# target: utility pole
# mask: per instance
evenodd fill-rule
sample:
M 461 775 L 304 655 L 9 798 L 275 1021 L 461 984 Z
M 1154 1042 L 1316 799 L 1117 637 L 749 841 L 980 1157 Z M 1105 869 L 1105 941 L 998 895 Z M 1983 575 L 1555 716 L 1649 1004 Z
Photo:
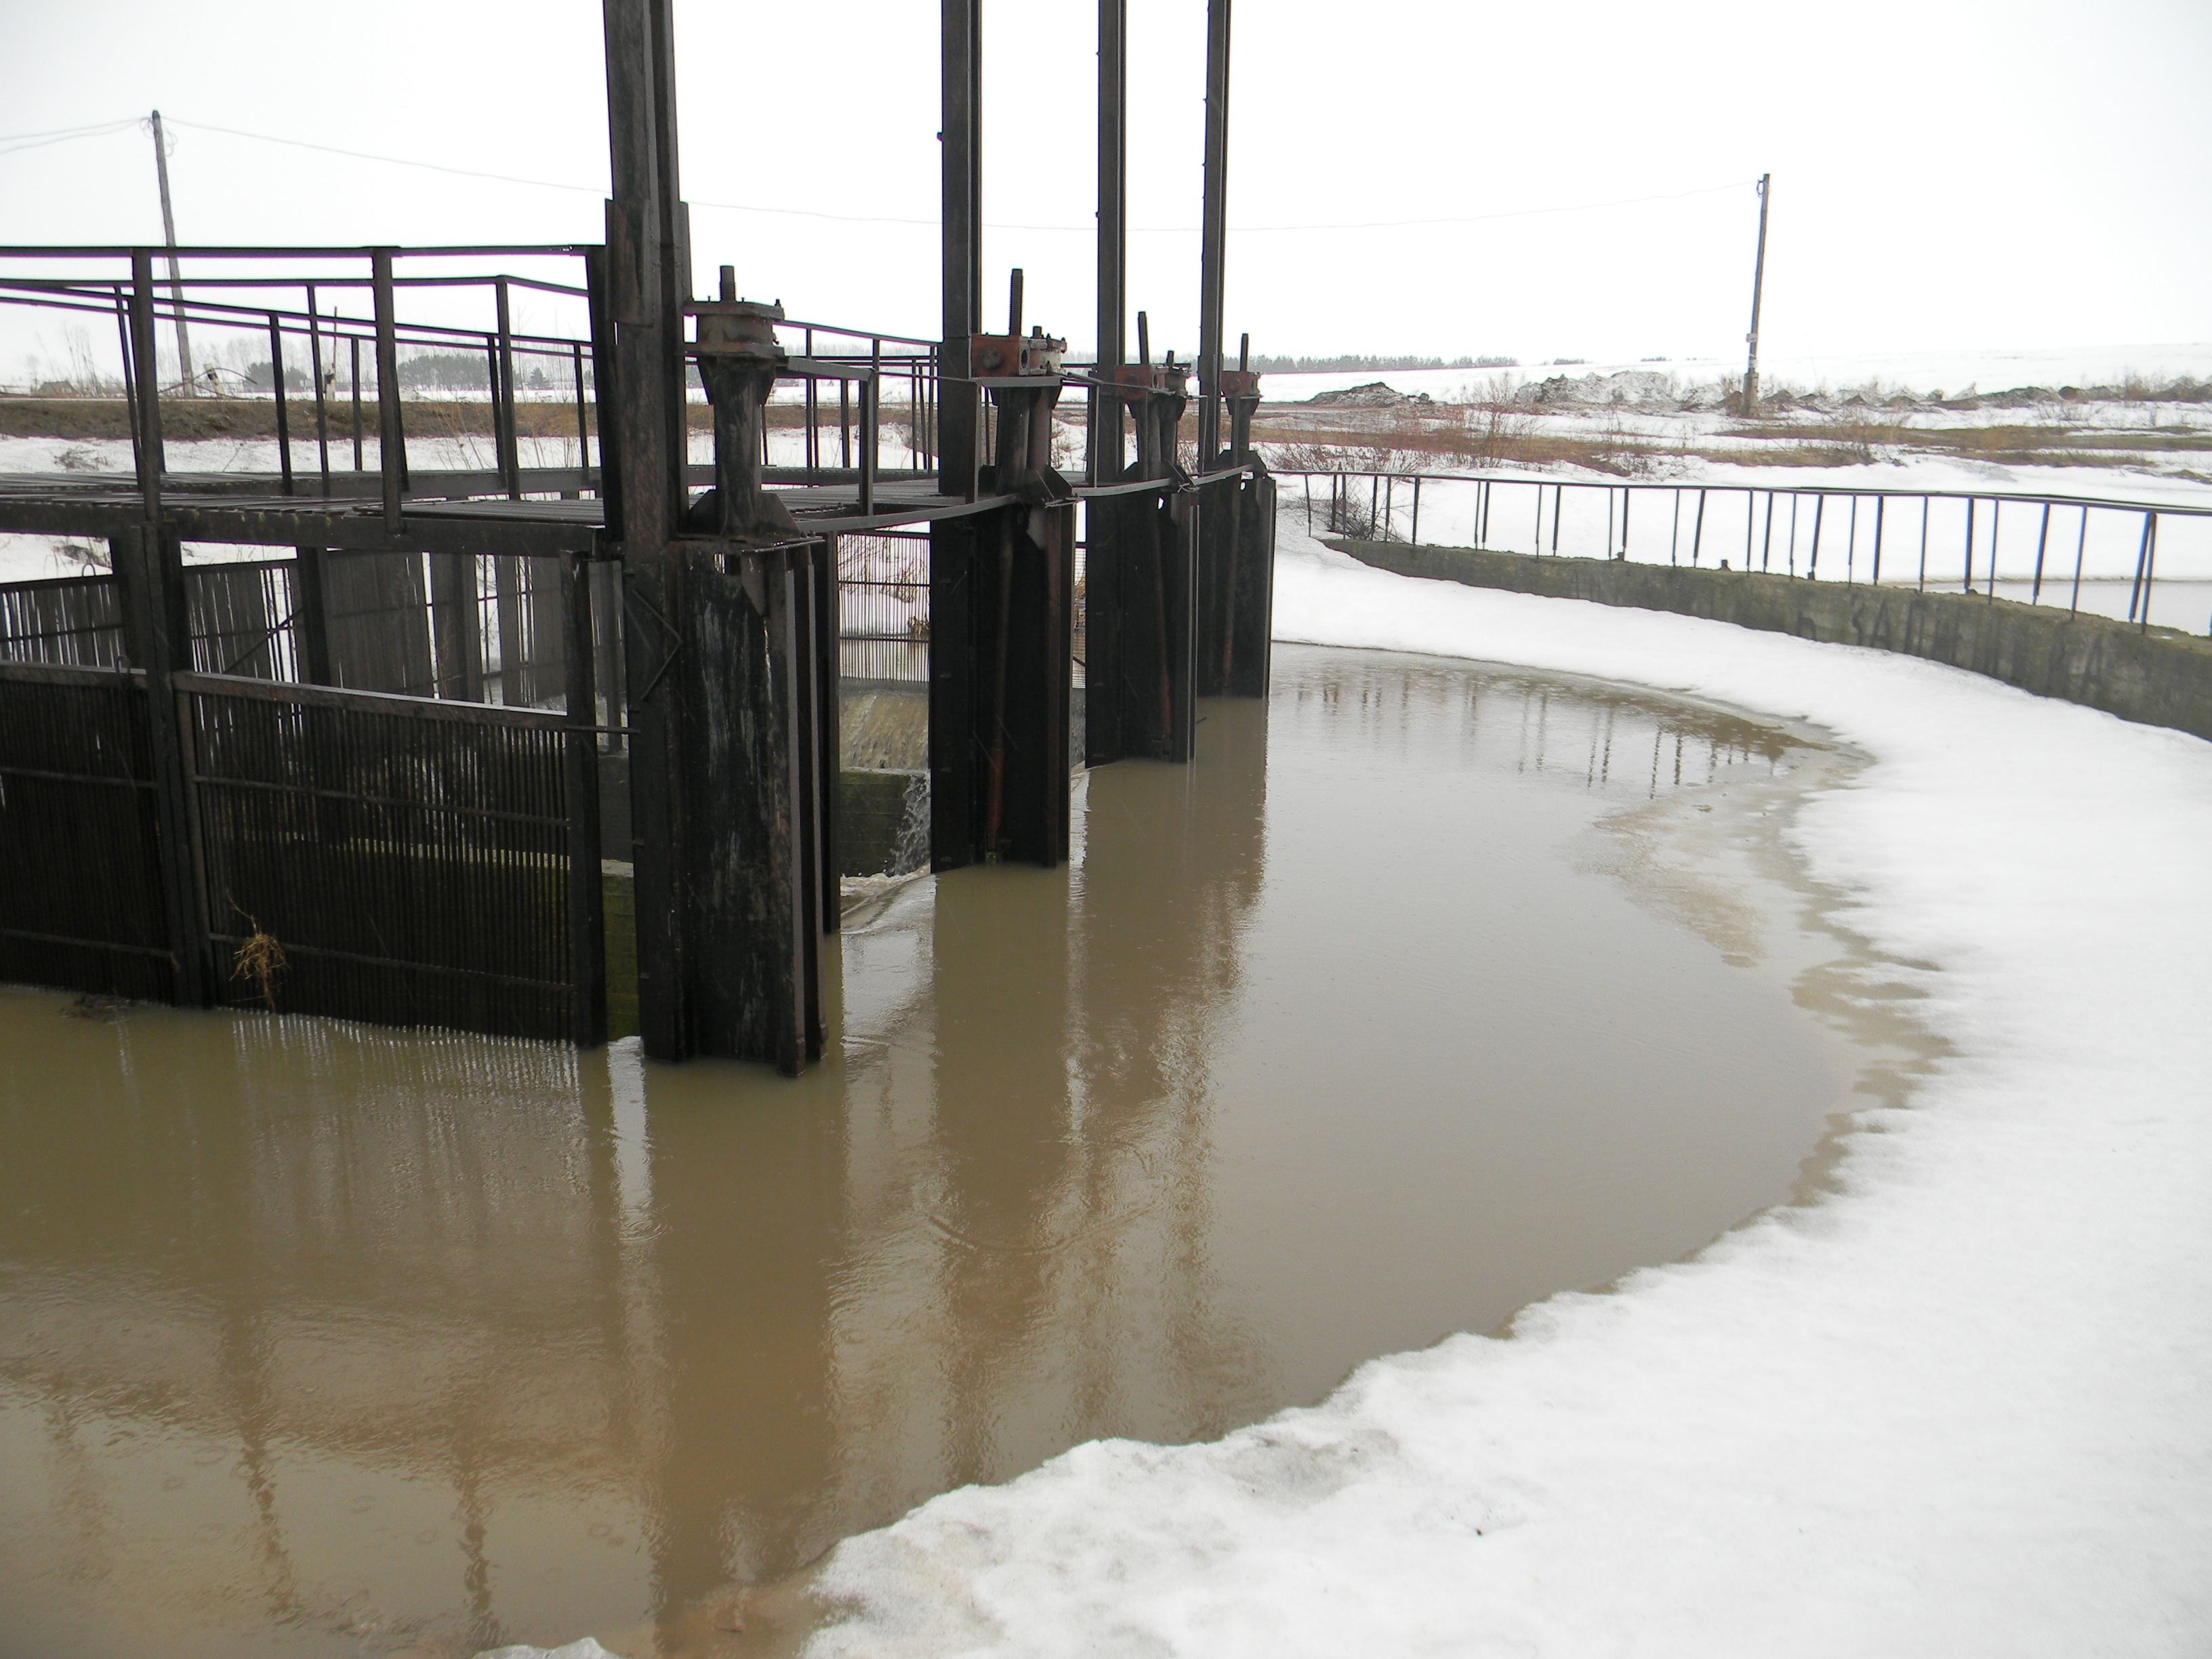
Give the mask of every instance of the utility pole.
M 1747 372 L 1743 387 L 1743 414 L 1747 417 L 1756 414 L 1758 400 L 1758 359 L 1759 324 L 1771 188 L 1771 173 L 1763 174 L 1757 187 L 1759 202 L 1759 218 L 1750 329 L 1747 335 L 1748 354 Z
M 174 223 L 168 173 L 166 163 L 166 143 L 161 118 L 157 108 L 151 112 L 151 125 L 156 159 L 158 185 L 175 317 L 180 378 L 188 395 L 195 393 L 198 386 L 191 356 Z M 143 365 L 141 371 L 158 376 L 155 365 Z

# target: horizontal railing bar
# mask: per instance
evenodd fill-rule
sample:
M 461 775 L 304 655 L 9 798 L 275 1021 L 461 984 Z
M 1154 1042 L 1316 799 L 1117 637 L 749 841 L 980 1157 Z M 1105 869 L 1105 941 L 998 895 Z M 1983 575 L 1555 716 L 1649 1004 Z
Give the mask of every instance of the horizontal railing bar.
M 70 783 L 90 783 L 152 790 L 156 787 L 152 780 L 116 775 L 70 773 L 3 764 L 0 764 L 0 775 L 35 778 L 47 781 Z
M 1270 467 L 1272 475 L 1279 477 L 1328 477 L 1504 484 L 1555 489 L 1763 494 L 1780 495 L 1908 499 L 1998 500 L 2182 516 L 2212 517 L 2212 507 L 2127 499 L 2022 493 L 1999 489 L 1917 489 L 1886 486 L 1801 486 L 1754 483 L 1671 483 L 1552 478 L 1516 475 L 1445 473 L 1402 473 Z
M 557 712 L 444 699 L 415 698 L 398 695 L 179 671 L 170 677 L 177 690 L 205 695 L 328 708 L 356 712 L 385 714 L 461 723 L 553 732 L 581 731 Z
M 135 668 L 40 663 L 0 659 L 0 680 L 49 684 L 100 686 L 115 688 L 137 685 L 144 680 L 143 671 Z
M 163 277 L 164 291 L 175 288 L 224 289 L 301 289 L 312 286 L 321 291 L 372 288 L 370 278 L 308 274 L 296 276 L 258 277 L 231 276 L 207 277 L 182 276 L 173 285 Z M 589 289 L 512 273 L 394 277 L 394 288 L 441 288 L 507 285 L 588 299 Z M 0 279 L 0 286 L 33 289 L 74 290 L 88 286 L 122 286 L 120 279 L 92 276 L 41 277 L 12 276 Z
M 172 959 L 172 953 L 167 947 L 47 933 L 0 925 L 0 936 L 74 947 L 117 951 Z
M 512 257 L 526 256 L 578 257 L 603 251 L 602 244 L 493 244 L 407 246 L 394 245 L 299 246 L 149 245 L 0 245 L 0 258 L 129 258 L 142 252 L 180 258 L 366 258 L 381 252 L 396 258 Z
M 554 814 L 528 813 L 502 809 L 437 803 L 302 785 L 233 777 L 207 773 L 194 773 L 195 786 L 250 790 L 370 805 L 395 811 L 495 820 L 565 830 L 568 821 L 565 812 Z
M 220 327 L 249 327 L 260 333 L 273 313 L 280 321 L 281 332 L 304 337 L 310 332 L 307 313 L 195 301 L 185 308 L 184 321 Z M 402 322 L 397 325 L 397 343 L 443 348 L 461 344 L 480 349 L 489 329 L 451 324 Z M 113 316 L 114 298 L 72 289 L 54 291 L 64 297 L 40 298 L 0 295 L 0 304 Z M 519 353 L 568 360 L 574 347 L 589 348 L 591 342 L 580 337 L 520 335 L 510 337 Z M 375 337 L 372 321 L 319 313 L 313 319 L 324 340 L 372 340 Z M 174 321 L 175 307 L 163 301 L 154 307 L 157 321 Z
M 423 972 L 452 976 L 472 978 L 566 994 L 573 991 L 574 987 L 568 981 L 549 981 L 416 960 L 402 960 L 349 951 L 336 947 L 297 944 L 287 939 L 283 945 L 288 955 L 320 957 L 413 972 Z M 231 945 L 244 945 L 247 936 L 211 932 L 208 935 L 211 941 Z

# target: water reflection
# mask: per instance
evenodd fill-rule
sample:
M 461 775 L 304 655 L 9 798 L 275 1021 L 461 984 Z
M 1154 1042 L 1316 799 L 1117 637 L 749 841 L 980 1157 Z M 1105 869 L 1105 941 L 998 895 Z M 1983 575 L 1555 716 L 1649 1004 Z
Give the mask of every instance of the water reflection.
M 1557 679 L 1377 655 L 1284 650 L 1270 705 L 1209 705 L 1195 768 L 1121 763 L 1088 779 L 1082 847 L 1071 871 L 969 870 L 904 889 L 843 939 L 842 1055 L 794 1085 L 745 1069 L 274 1019 L 141 1009 L 67 1018 L 56 998 L 0 994 L 0 1651 L 121 1655 L 439 1653 L 593 1632 L 628 1650 L 711 1648 L 719 1589 L 775 1577 L 949 1486 L 1006 1478 L 1088 1437 L 1204 1437 L 1326 1391 L 1362 1358 L 1496 1322 L 1531 1298 L 1678 1254 L 1785 1192 L 1844 1085 L 1783 985 L 1739 971 L 1570 856 L 1603 814 L 1681 787 L 1773 780 L 1794 753 L 1781 736 L 1715 713 Z

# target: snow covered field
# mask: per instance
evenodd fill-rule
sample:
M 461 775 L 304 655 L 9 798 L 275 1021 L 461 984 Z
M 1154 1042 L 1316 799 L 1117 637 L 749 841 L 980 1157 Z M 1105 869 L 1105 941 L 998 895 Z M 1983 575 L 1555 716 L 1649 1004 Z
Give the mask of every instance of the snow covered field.
M 1869 1111 L 1849 1140 L 1831 1194 L 1752 1220 L 1691 1261 L 1638 1273 L 1607 1294 L 1561 1296 L 1522 1314 L 1508 1340 L 1468 1336 L 1367 1365 L 1330 1401 L 1197 1447 L 1090 1443 L 1001 1488 L 956 1491 L 835 1553 L 821 1581 L 848 1616 L 814 1640 L 816 1655 L 1495 1655 L 2197 1656 L 2212 1639 L 2212 1112 L 2197 1048 L 2212 969 L 2212 879 L 2201 845 L 2212 811 L 2212 746 L 1923 662 L 1667 616 L 1401 580 L 1329 553 L 1285 517 L 1278 580 L 1279 637 L 1509 661 L 1628 681 L 1817 723 L 1875 757 L 1855 785 L 1808 804 L 1799 832 L 1813 873 L 1858 896 L 1848 922 L 1913 973 L 1922 1016 L 1954 1048 L 1908 1109 Z
M 1816 355 L 1763 352 L 1760 374 L 1766 384 L 1838 390 L 1876 381 L 1922 392 L 1941 390 L 1955 396 L 1972 386 L 1985 392 L 2020 386 L 2113 385 L 2134 375 L 2202 378 L 2212 374 L 2212 341 L 2112 346 Z M 1269 400 L 1297 400 L 1377 380 L 1404 392 L 1425 392 L 1439 403 L 1468 402 L 1500 373 L 1528 382 L 1555 375 L 1606 375 L 1626 370 L 1657 370 L 1689 382 L 1742 374 L 1745 365 L 1741 355 L 1729 357 L 1601 362 L 1569 365 L 1525 362 L 1516 368 L 1334 372 L 1311 374 L 1269 374 L 1262 380 Z

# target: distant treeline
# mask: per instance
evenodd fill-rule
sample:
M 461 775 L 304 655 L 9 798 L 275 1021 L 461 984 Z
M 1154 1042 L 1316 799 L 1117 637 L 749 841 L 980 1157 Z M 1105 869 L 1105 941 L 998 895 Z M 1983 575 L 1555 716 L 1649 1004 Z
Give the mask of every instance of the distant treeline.
M 1520 360 L 1507 356 L 1463 356 L 1449 360 L 1440 357 L 1409 356 L 1379 356 L 1349 354 L 1327 356 L 1274 356 L 1256 354 L 1251 360 L 1251 370 L 1263 374 L 1363 372 L 1422 369 L 1468 369 L 1517 367 Z
M 422 352 L 401 357 L 398 377 L 403 386 L 409 389 L 465 390 L 489 390 L 490 375 L 488 355 L 483 352 Z M 516 379 L 521 386 L 533 390 L 570 385 L 568 365 L 559 363 L 549 375 L 545 359 L 519 354 L 516 364 Z M 267 367 L 259 368 L 265 386 L 267 378 Z M 592 382 L 588 362 L 586 369 L 586 385 Z

